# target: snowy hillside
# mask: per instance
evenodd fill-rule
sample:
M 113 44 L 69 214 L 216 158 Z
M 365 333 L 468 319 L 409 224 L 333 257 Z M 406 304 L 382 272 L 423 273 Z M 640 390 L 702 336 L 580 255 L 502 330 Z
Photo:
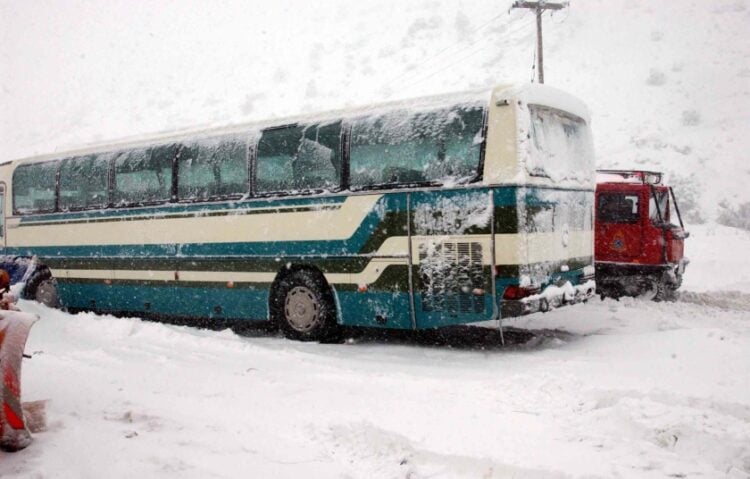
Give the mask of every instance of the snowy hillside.
M 201 1 L 119 2 L 16 2 L 0 1 L 0 161 L 65 149 L 82 144 L 201 125 L 226 124 L 508 82 L 529 82 L 534 58 L 534 17 L 526 11 L 507 12 L 511 2 L 427 0 L 405 2 L 393 0 L 304 2 L 291 0 L 205 2 Z M 732 207 L 750 201 L 750 191 L 744 186 L 750 178 L 750 138 L 747 134 L 750 106 L 750 49 L 746 32 L 750 11 L 747 0 L 704 0 L 693 2 L 653 2 L 649 0 L 574 0 L 570 8 L 545 19 L 546 82 L 582 97 L 592 108 L 599 166 L 635 166 L 665 169 L 686 192 L 684 202 L 692 220 L 716 218 L 722 199 Z M 693 207 L 692 191 L 701 208 Z

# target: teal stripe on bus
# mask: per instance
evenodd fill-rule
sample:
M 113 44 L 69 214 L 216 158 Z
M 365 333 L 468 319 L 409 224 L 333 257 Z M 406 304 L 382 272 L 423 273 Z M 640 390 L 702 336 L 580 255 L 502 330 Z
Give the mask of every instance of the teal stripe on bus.
M 406 191 L 384 195 L 367 215 L 350 238 L 337 240 L 274 241 L 262 242 L 203 243 L 171 244 L 68 246 L 18 247 L 6 248 L 6 254 L 59 258 L 107 257 L 111 258 L 126 257 L 138 258 L 159 257 L 232 257 L 337 256 L 359 254 L 384 220 L 387 213 L 406 212 Z M 466 188 L 442 191 L 410 193 L 414 196 L 419 195 L 423 201 L 458 197 L 462 195 L 473 194 L 489 191 L 489 188 L 480 189 Z M 495 207 L 501 207 L 516 204 L 516 187 L 506 188 L 495 188 Z M 406 231 L 404 227 L 401 231 L 390 232 L 381 238 L 381 244 L 389 236 L 404 236 Z M 323 198 L 311 198 L 308 200 L 314 204 Z M 375 251 L 371 243 L 366 254 Z

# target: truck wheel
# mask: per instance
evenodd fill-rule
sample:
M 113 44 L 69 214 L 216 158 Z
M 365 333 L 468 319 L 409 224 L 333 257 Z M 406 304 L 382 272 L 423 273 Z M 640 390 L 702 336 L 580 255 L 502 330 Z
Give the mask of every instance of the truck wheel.
M 321 275 L 309 270 L 297 270 L 281 279 L 276 289 L 272 303 L 272 319 L 280 328 L 287 338 L 305 341 L 330 341 L 335 340 L 339 329 L 336 320 L 335 303 L 330 289 Z
M 24 298 L 34 300 L 49 307 L 54 308 L 59 307 L 59 300 L 56 280 L 52 277 L 51 273 L 47 268 L 34 272 L 28 281 L 24 291 Z
M 659 283 L 657 292 L 653 299 L 653 300 L 657 302 L 665 301 L 674 302 L 677 298 L 677 293 L 675 285 L 668 283 L 664 281 L 659 282 Z

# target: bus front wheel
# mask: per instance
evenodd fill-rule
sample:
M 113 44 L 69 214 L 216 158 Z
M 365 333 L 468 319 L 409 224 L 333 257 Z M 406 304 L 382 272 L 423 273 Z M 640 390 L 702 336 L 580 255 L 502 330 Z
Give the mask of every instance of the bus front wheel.
M 289 273 L 279 281 L 272 303 L 272 309 L 273 319 L 287 338 L 305 341 L 329 341 L 334 340 L 338 332 L 338 326 L 336 322 L 335 303 L 331 292 L 321 274 L 309 270 L 301 269 Z
M 33 273 L 26 286 L 24 293 L 25 298 L 34 300 L 49 307 L 54 308 L 59 307 L 59 300 L 57 288 L 57 281 L 52 277 L 51 272 L 47 269 L 42 269 Z

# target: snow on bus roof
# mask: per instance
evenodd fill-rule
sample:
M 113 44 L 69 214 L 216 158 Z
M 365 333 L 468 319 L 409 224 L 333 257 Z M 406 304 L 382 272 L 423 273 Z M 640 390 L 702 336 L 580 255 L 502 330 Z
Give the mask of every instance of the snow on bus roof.
M 584 102 L 572 95 L 556 88 L 545 85 L 535 84 L 526 84 L 521 86 L 495 90 L 495 101 L 497 102 L 509 100 L 511 98 L 516 98 L 528 104 L 544 106 L 567 112 L 572 114 L 584 120 L 588 126 L 590 123 L 590 113 L 588 108 Z
M 408 110 L 413 112 L 451 105 L 482 105 L 494 100 L 517 98 L 530 104 L 537 104 L 562 110 L 580 117 L 588 122 L 588 111 L 584 103 L 563 91 L 544 85 L 528 84 L 523 86 L 503 85 L 461 92 L 405 99 L 390 102 L 288 117 L 281 117 L 223 126 L 198 126 L 176 131 L 122 138 L 106 142 L 99 142 L 52 153 L 19 159 L 12 162 L 18 164 L 45 161 L 105 152 L 109 152 L 181 142 L 194 141 L 217 136 L 246 135 L 254 132 L 258 134 L 262 129 L 300 123 L 317 123 L 332 122 L 343 119 L 352 119 L 379 115 L 396 110 Z

